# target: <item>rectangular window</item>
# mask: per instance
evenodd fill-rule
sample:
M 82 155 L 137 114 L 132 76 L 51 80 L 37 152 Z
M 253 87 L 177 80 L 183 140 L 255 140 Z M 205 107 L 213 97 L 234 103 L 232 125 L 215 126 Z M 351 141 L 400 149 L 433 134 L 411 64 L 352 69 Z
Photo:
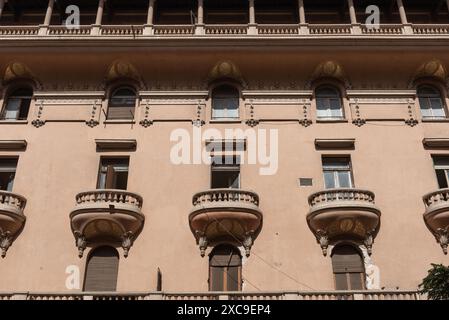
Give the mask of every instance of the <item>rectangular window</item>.
M 448 188 L 449 184 L 449 156 L 437 156 L 433 157 L 434 164 L 438 185 L 440 189 Z
M 211 189 L 229 188 L 240 189 L 240 157 L 236 156 L 212 156 L 211 177 Z
M 239 100 L 237 99 L 223 98 L 214 98 L 214 103 L 212 111 L 212 118 L 215 119 L 238 119 L 239 117 Z
M 129 158 L 102 158 L 101 161 L 99 174 L 98 178 L 97 189 L 111 189 L 126 190 L 127 186 L 129 167 Z
M 421 111 L 422 117 L 425 118 L 430 118 L 430 119 L 434 118 L 438 119 L 439 118 L 446 118 L 446 113 L 444 107 L 444 105 L 441 99 L 442 98 L 420 97 L 419 100 Z
M 15 176 L 18 158 L 4 158 L 0 160 L 0 190 L 7 191 L 11 192 L 12 190 Z
M 350 158 L 348 157 L 323 157 L 322 161 L 323 167 L 323 171 L 325 187 L 326 189 L 341 188 L 353 188 L 353 183 Z
M 336 119 L 343 119 L 343 112 L 340 100 L 337 98 L 319 98 L 321 99 L 317 99 L 317 117 L 320 119 L 329 119 L 327 118 Z

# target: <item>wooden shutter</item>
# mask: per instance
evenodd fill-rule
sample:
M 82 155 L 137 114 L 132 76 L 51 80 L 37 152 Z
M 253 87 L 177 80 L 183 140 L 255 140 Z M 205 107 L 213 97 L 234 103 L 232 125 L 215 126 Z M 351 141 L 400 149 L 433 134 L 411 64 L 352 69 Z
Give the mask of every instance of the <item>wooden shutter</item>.
M 219 246 L 213 250 L 210 257 L 209 285 L 210 291 L 237 291 L 241 290 L 241 257 L 237 249 L 231 246 Z
M 360 290 L 364 289 L 364 284 L 365 272 L 363 260 L 357 250 L 351 246 L 347 245 L 345 246 L 338 246 L 333 250 L 332 261 L 333 270 L 335 278 L 336 290 Z
M 116 289 L 118 272 L 119 256 L 116 249 L 105 246 L 104 247 L 100 247 L 93 250 L 88 259 L 85 276 L 84 291 L 115 291 Z
M 353 247 L 349 246 L 341 246 L 335 248 L 333 252 L 332 258 L 332 262 L 333 268 L 334 273 L 343 273 L 360 272 L 364 272 L 364 265 L 361 257 L 357 251 Z

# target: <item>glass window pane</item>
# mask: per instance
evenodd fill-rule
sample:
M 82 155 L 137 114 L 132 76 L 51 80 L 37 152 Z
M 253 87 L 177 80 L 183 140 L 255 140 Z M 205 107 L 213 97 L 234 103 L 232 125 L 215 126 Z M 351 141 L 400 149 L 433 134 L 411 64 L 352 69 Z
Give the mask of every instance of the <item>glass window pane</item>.
M 338 186 L 336 187 L 343 188 L 349 188 L 352 186 L 351 181 L 350 172 L 346 171 L 339 171 L 338 174 Z
M 326 171 L 328 172 L 324 172 L 324 174 L 325 188 L 328 189 L 335 188 L 335 181 L 334 172 L 332 172 Z
M 331 115 L 333 117 L 342 117 L 342 110 L 341 103 L 339 100 L 333 99 L 331 101 L 330 99 Z
M 21 99 L 11 98 L 10 100 L 9 98 L 7 105 L 5 109 L 5 113 L 4 118 L 7 119 L 17 119 L 19 114 Z
M 215 99 L 213 103 L 212 117 L 215 118 L 225 118 L 226 115 L 225 104 L 222 99 Z
M 434 98 L 430 99 L 430 102 L 434 118 L 435 117 L 444 117 L 445 115 L 444 108 L 441 99 L 437 98 Z

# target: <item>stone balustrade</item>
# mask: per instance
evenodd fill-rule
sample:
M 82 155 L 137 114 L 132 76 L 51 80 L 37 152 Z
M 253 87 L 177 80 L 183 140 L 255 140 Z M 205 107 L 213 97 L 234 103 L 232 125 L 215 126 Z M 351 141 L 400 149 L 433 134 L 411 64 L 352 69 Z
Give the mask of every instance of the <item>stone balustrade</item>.
M 398 24 L 387 24 L 374 28 L 361 24 L 352 25 L 348 24 L 286 24 L 282 25 L 264 24 L 247 25 L 217 24 L 209 25 L 103 25 L 99 26 L 93 25 L 83 25 L 76 29 L 58 25 L 42 26 L 0 26 L 0 37 L 7 39 L 28 37 L 49 38 L 66 36 L 70 38 L 91 36 L 107 38 L 111 37 L 148 39 L 153 37 L 176 36 L 199 38 L 204 37 L 223 37 L 244 36 L 248 35 L 261 37 L 272 36 L 292 36 L 309 38 L 334 36 L 339 37 L 361 37 L 396 36 L 449 36 L 449 25 L 435 24 L 410 24 L 406 25 Z
M 315 193 L 310 196 L 308 200 L 310 205 L 312 209 L 315 207 L 333 203 L 337 201 L 344 201 L 355 202 L 353 201 L 361 202 L 365 202 L 371 204 L 375 204 L 375 197 L 374 193 L 370 191 L 350 188 L 344 189 L 333 189 L 325 190 Z
M 0 208 L 6 209 L 7 211 L 21 215 L 23 215 L 23 211 L 27 202 L 25 198 L 17 194 L 5 191 L 0 191 Z
M 420 300 L 425 298 L 416 291 L 405 291 L 399 290 L 395 291 L 379 290 L 374 291 L 367 290 L 365 291 L 332 291 L 312 292 L 306 291 L 284 292 L 228 292 L 182 293 L 151 292 L 145 293 L 123 293 L 117 292 L 105 293 L 97 292 L 93 293 L 89 292 L 79 293 L 0 293 L 0 300 L 111 300 L 115 301 L 120 300 L 210 300 L 307 300 Z
M 77 205 L 85 205 L 105 202 L 125 204 L 133 206 L 140 210 L 142 207 L 143 200 L 141 196 L 134 193 L 128 192 L 121 190 L 93 190 L 95 191 L 80 192 L 76 197 L 76 201 Z
M 254 192 L 237 189 L 213 189 L 197 193 L 193 197 L 192 203 L 195 207 L 200 206 L 204 206 L 209 203 L 222 202 L 226 202 L 230 201 L 235 202 L 239 202 L 243 204 L 250 204 L 255 206 L 259 206 L 259 196 Z

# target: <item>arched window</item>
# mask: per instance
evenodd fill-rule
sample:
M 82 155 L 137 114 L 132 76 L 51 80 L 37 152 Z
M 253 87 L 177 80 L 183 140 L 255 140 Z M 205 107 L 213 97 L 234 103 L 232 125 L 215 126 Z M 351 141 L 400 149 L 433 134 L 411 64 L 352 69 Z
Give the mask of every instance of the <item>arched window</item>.
M 334 248 L 332 255 L 332 263 L 335 280 L 336 290 L 361 290 L 365 289 L 365 272 L 363 260 L 357 249 L 350 245 L 339 245 Z
M 27 119 L 32 98 L 33 94 L 33 90 L 30 88 L 20 88 L 15 90 L 7 97 L 2 114 L 2 120 L 23 120 Z
M 121 87 L 113 91 L 109 100 L 108 109 L 107 120 L 121 119 L 126 120 L 134 119 L 134 115 L 136 102 L 136 95 L 135 91 L 131 88 L 127 87 Z
M 322 118 L 339 119 L 343 118 L 343 113 L 342 100 L 340 92 L 338 89 L 332 86 L 326 86 L 319 86 L 315 91 L 316 104 L 317 110 L 317 118 Z
M 212 94 L 212 119 L 234 119 L 239 118 L 239 93 L 238 89 L 232 86 L 228 85 L 222 85 L 213 89 Z
M 90 254 L 87 261 L 84 284 L 84 291 L 115 291 L 117 282 L 119 258 L 119 254 L 115 248 L 107 246 L 103 246 L 94 249 Z
M 242 278 L 241 274 L 242 268 L 242 259 L 238 249 L 230 245 L 220 245 L 215 248 L 210 255 L 209 266 L 209 291 L 240 291 L 241 289 Z
M 441 94 L 439 90 L 432 86 L 427 85 L 419 86 L 417 91 L 421 112 L 423 118 L 446 118 L 445 106 Z

